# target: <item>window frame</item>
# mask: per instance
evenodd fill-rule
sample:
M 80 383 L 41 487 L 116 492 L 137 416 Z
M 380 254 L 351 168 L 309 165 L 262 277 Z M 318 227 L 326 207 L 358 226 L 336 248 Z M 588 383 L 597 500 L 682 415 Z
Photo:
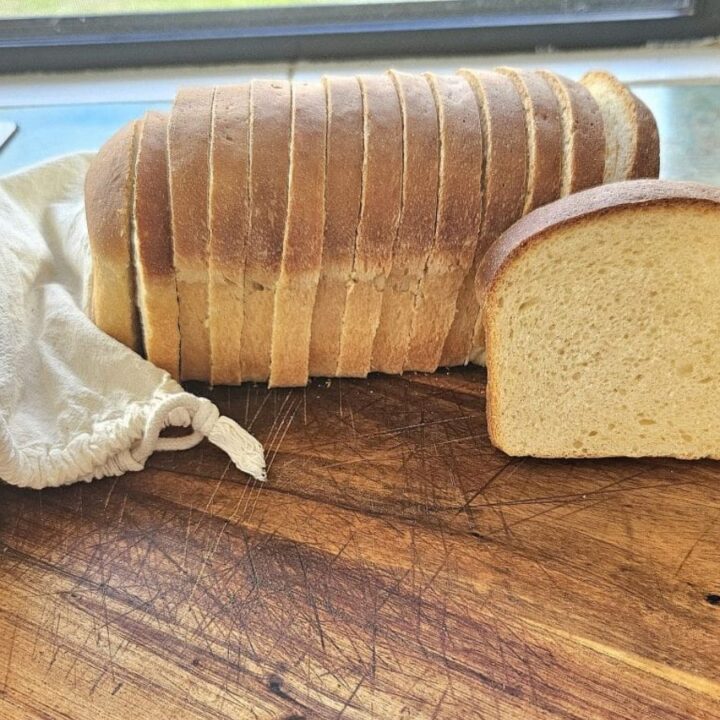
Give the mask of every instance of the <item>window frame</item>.
M 622 15 L 605 12 L 566 14 L 536 11 L 519 14 L 491 12 L 500 0 L 413 0 L 409 2 L 257 8 L 216 11 L 48 18 L 12 18 L 0 20 L 0 73 L 193 64 L 345 59 L 411 56 L 481 54 L 535 50 L 539 48 L 567 49 L 636 46 L 652 42 L 693 40 L 720 34 L 720 4 L 707 0 L 687 0 L 688 14 L 670 16 L 668 12 L 624 10 Z

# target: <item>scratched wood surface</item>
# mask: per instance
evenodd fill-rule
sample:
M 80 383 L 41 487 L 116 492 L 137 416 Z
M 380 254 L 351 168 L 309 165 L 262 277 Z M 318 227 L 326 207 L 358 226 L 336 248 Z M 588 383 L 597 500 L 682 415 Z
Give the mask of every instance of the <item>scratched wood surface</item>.
M 269 450 L 270 480 L 261 488 L 235 470 L 220 451 L 206 444 L 183 453 L 154 456 L 144 472 L 63 489 L 35 493 L 0 485 L 0 717 L 4 719 L 208 718 L 308 720 L 312 718 L 546 718 L 710 719 L 720 717 L 720 464 L 661 460 L 558 462 L 510 459 L 489 446 L 484 421 L 484 370 L 466 369 L 431 376 L 316 382 L 305 390 L 268 391 L 262 387 L 219 388 L 209 394 L 224 411 L 252 428 Z

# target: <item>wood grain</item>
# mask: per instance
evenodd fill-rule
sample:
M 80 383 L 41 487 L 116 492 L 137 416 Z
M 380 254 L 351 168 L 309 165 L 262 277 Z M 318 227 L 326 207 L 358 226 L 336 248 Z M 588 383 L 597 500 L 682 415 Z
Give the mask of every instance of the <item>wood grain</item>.
M 227 413 L 252 429 L 267 446 L 271 480 L 261 488 L 237 472 L 220 451 L 206 444 L 185 453 L 154 456 L 145 472 L 39 493 L 0 486 L 0 717 L 10 720 L 33 718 L 246 718 L 294 720 L 317 718 L 549 718 L 708 719 L 720 717 L 720 604 L 720 503 L 720 468 L 713 462 L 650 461 L 550 462 L 507 458 L 489 446 L 484 421 L 484 371 L 469 368 L 431 376 L 314 382 L 309 388 L 269 391 L 259 386 L 217 389 L 209 395 Z

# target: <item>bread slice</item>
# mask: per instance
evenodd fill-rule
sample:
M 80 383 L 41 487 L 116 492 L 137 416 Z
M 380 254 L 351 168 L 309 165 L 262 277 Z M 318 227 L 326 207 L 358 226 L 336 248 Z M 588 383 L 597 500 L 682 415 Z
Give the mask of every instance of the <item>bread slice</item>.
M 189 88 L 179 90 L 171 111 L 168 132 L 169 179 L 174 261 L 177 281 L 180 334 L 180 377 L 184 380 L 208 380 L 210 376 L 210 348 L 207 323 L 208 319 L 208 246 L 209 242 L 208 219 L 209 145 L 214 88 Z
M 85 206 L 90 246 L 93 260 L 93 277 L 91 311 L 94 322 L 105 332 L 136 351 L 141 350 L 141 336 L 136 299 L 132 238 L 134 175 L 138 122 L 132 121 L 121 128 L 104 144 L 88 168 L 85 183 Z
M 364 144 L 363 179 L 360 215 L 355 244 L 352 281 L 347 292 L 342 328 L 337 374 L 342 376 L 365 377 L 371 369 L 371 358 L 375 334 L 379 324 L 384 287 L 392 265 L 392 254 L 400 215 L 402 183 L 402 124 L 400 103 L 392 79 L 386 75 L 359 77 L 363 98 Z
M 167 371 L 177 380 L 180 376 L 180 342 L 177 293 L 170 219 L 167 157 L 167 136 L 168 118 L 165 113 L 149 111 L 140 122 L 135 178 L 134 209 L 134 229 L 133 236 L 138 304 L 146 356 L 151 362 Z
M 537 73 L 500 66 L 497 71 L 507 76 L 513 83 L 521 98 L 524 107 L 527 142 L 527 187 L 522 213 L 526 214 L 532 210 L 559 198 L 562 178 L 563 130 L 558 100 L 546 80 Z
M 597 102 L 602 114 L 606 136 L 606 156 L 604 182 L 610 182 L 643 177 L 653 178 L 659 175 L 659 139 L 656 121 L 647 106 L 613 75 L 604 71 L 591 71 L 583 76 L 580 81 L 583 86 L 587 88 Z
M 293 87 L 291 149 L 288 206 L 280 274 L 275 295 L 269 386 L 303 386 L 308 380 L 311 325 L 322 260 L 322 249 L 325 212 L 325 171 L 327 114 L 324 88 L 318 83 L 295 83 Z
M 453 322 L 460 289 L 473 261 L 480 227 L 482 200 L 481 186 L 483 159 L 483 145 L 480 115 L 472 88 L 466 79 L 460 76 L 439 76 L 428 73 L 426 78 L 432 90 L 438 113 L 440 137 L 440 173 L 435 238 L 420 287 L 405 369 L 432 372 L 438 367 L 446 338 Z
M 547 81 L 555 94 L 560 106 L 563 129 L 563 174 L 561 186 L 561 197 L 603 183 L 605 159 L 605 136 L 603 118 L 597 103 L 588 90 L 581 84 L 550 71 L 540 70 L 537 73 Z
M 269 378 L 275 291 L 280 272 L 285 224 L 287 214 L 291 115 L 291 83 L 283 80 L 253 80 L 251 84 L 250 158 L 250 241 L 246 246 L 245 265 L 242 340 L 242 375 L 244 380 L 265 381 Z
M 434 238 L 439 176 L 439 137 L 438 116 L 431 88 L 422 76 L 390 71 L 401 104 L 403 127 L 403 172 L 401 213 L 393 256 L 392 267 L 383 295 L 381 315 L 373 346 L 372 370 L 399 375 L 404 369 L 417 302 L 419 288 Z
M 545 457 L 669 456 L 681 458 L 720 457 L 720 257 L 720 188 L 692 184 L 651 180 L 634 180 L 598 187 L 538 209 L 514 225 L 489 251 L 482 266 L 486 326 L 488 379 L 487 404 L 491 442 L 509 454 Z
M 477 267 L 487 248 L 500 234 L 522 214 L 526 192 L 527 157 L 528 153 L 526 123 L 522 98 L 511 79 L 497 72 L 464 70 L 458 72 L 473 88 L 480 114 L 484 144 L 482 191 L 482 222 L 471 268 L 464 278 L 457 304 L 454 320 L 443 350 L 441 365 L 465 365 L 482 339 L 480 310 L 475 291 L 475 279 Z
M 360 210 L 363 158 L 363 101 L 358 79 L 354 77 L 326 77 L 322 80 L 326 95 L 327 115 L 326 177 L 325 186 L 325 219 L 321 271 L 313 311 L 310 341 L 309 372 L 311 376 L 336 376 L 340 346 L 341 331 L 348 285 L 352 274 L 355 240 Z
M 215 94 L 211 136 L 210 162 L 209 249 L 209 332 L 211 351 L 211 370 L 210 379 L 213 384 L 239 384 L 242 380 L 240 355 L 242 335 L 245 256 L 250 224 L 249 209 L 249 84 L 218 87 Z

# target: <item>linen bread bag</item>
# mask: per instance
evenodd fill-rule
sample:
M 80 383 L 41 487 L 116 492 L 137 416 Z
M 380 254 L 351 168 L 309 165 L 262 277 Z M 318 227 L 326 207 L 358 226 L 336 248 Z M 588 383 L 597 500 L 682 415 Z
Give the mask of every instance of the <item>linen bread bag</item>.
M 495 72 L 463 70 L 454 75 L 389 73 L 373 76 L 327 77 L 316 83 L 259 80 L 235 86 L 181 90 L 169 114 L 151 113 L 119 130 L 100 151 L 86 179 L 86 208 L 94 268 L 92 318 L 104 330 L 180 379 L 232 384 L 251 379 L 277 386 L 302 386 L 313 376 L 365 376 L 370 372 L 434 371 L 440 366 L 484 362 L 483 322 L 474 290 L 479 266 L 490 244 L 523 214 L 570 193 L 613 180 L 658 176 L 658 134 L 651 112 L 609 73 L 590 73 L 578 83 L 549 72 L 499 68 Z M 114 177 L 110 187 L 96 179 Z

